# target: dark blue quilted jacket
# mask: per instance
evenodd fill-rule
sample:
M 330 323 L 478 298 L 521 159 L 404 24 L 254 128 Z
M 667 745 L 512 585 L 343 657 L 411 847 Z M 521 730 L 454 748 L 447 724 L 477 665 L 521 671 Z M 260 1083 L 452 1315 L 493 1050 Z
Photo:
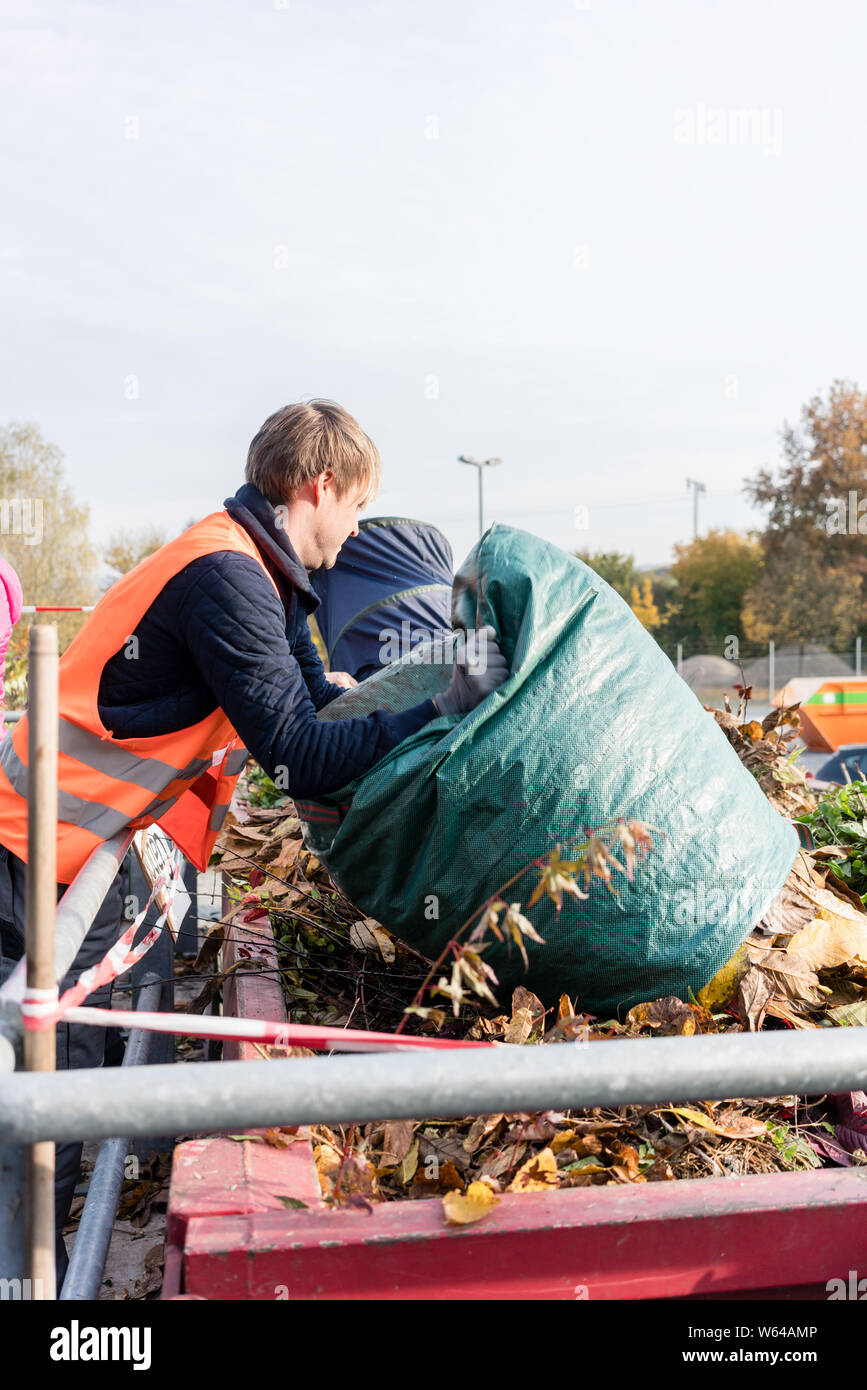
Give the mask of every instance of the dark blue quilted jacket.
M 341 692 L 328 681 L 307 627 L 307 616 L 320 602 L 270 503 L 254 486 L 245 483 L 223 506 L 251 534 L 280 590 L 281 600 L 254 559 L 235 551 L 215 552 L 192 561 L 165 585 L 136 628 L 138 659 L 127 659 L 128 643 L 105 664 L 99 684 L 98 714 L 115 738 L 150 737 L 190 727 L 221 706 L 251 754 L 272 778 L 285 767 L 284 784 L 292 797 L 311 799 L 337 789 L 368 770 L 392 748 L 437 716 L 431 700 L 399 714 L 377 712 L 365 718 L 319 723 L 315 713 Z

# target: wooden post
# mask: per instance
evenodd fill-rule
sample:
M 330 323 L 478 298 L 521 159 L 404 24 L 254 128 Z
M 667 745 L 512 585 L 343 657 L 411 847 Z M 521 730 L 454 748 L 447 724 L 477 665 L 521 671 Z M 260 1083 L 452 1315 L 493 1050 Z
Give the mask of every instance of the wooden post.
M 28 687 L 28 843 L 26 921 L 27 989 L 50 990 L 55 986 L 55 941 L 58 775 L 58 651 L 56 626 L 45 624 L 30 627 Z M 55 1142 L 43 1141 L 32 1145 L 29 1153 L 27 1242 L 32 1295 L 33 1299 L 56 1299 L 54 1195 Z M 55 1070 L 55 1027 L 39 1031 L 24 1031 L 24 1062 L 27 1070 L 48 1071 Z

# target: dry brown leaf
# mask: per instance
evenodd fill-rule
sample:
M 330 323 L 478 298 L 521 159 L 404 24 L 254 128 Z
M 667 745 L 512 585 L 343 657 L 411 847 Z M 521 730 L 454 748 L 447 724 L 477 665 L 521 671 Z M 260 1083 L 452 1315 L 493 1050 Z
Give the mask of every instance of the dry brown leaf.
M 286 838 L 282 843 L 276 857 L 267 864 L 267 873 L 281 879 L 287 878 L 294 868 L 299 854 L 303 847 L 303 842 L 299 839 Z
M 395 1120 L 386 1122 L 382 1144 L 380 1167 L 393 1167 L 401 1164 L 410 1151 L 417 1122 L 410 1120 Z
M 777 997 L 769 1003 L 766 1011 L 768 1015 L 779 1019 L 797 1028 L 802 1029 L 816 1028 L 822 1026 L 802 1015 L 797 1013 Z
M 269 837 L 276 840 L 280 840 L 290 837 L 295 837 L 301 844 L 301 822 L 297 816 L 288 816 L 274 822 L 269 829 Z
M 627 1015 L 627 1022 L 637 1026 L 647 1026 L 659 1029 L 662 1035 L 677 1035 L 692 1036 L 696 1031 L 696 1017 L 691 1008 L 676 996 L 667 996 L 651 1002 L 639 1004 L 630 1009 Z
M 387 964 L 392 963 L 395 959 L 396 952 L 394 944 L 390 937 L 376 920 L 370 917 L 354 922 L 350 928 L 350 941 L 357 949 L 377 952 Z
M 865 923 L 865 914 L 855 909 L 848 900 L 840 897 L 826 888 L 820 888 L 814 885 L 804 885 L 803 891 L 806 897 L 815 904 L 818 916 L 825 917 L 830 921 L 840 917 L 852 922 L 859 927 L 863 927 Z
M 412 1182 L 412 1187 L 415 1195 L 429 1195 L 454 1191 L 464 1192 L 466 1184 L 455 1166 L 449 1159 L 438 1163 L 434 1172 L 429 1177 L 423 1167 L 416 1169 Z
M 472 1038 L 493 1039 L 503 1039 L 510 1020 L 504 1015 L 499 1015 L 493 1019 L 489 1019 L 483 1016 L 476 1020 L 468 1036 Z
M 609 1146 L 611 1155 L 616 1161 L 611 1170 L 618 1181 L 630 1182 L 645 1181 L 640 1173 L 638 1153 L 634 1146 L 615 1140 Z
M 495 1130 L 504 1118 L 502 1114 L 478 1117 L 474 1120 L 469 1132 L 463 1141 L 462 1146 L 468 1154 L 473 1154 L 479 1147 L 485 1138 Z
M 267 841 L 269 837 L 267 831 L 259 829 L 252 825 L 244 825 L 236 824 L 231 829 L 231 833 L 225 837 L 228 848 L 233 849 L 242 844 L 253 842 L 261 843 Z
M 533 1030 L 534 1021 L 533 1016 L 528 1008 L 519 1008 L 513 1014 L 506 1028 L 504 1040 L 507 1044 L 522 1044 L 526 1042 Z
M 332 1195 L 340 1200 L 355 1197 L 374 1197 L 378 1195 L 378 1181 L 375 1167 L 371 1161 L 359 1153 L 350 1152 L 335 1177 Z
M 547 1011 L 539 998 L 531 991 L 522 986 L 517 986 L 513 992 L 511 1003 L 512 1016 L 518 1011 L 524 1009 L 528 1010 L 535 1024 L 541 1024 Z
M 214 962 L 223 944 L 227 924 L 225 920 L 217 923 L 208 930 L 203 940 L 193 964 L 193 970 L 199 974 Z M 235 912 L 240 905 L 236 905 Z
M 333 1194 L 334 1183 L 341 1167 L 343 1157 L 329 1144 L 323 1143 L 314 1147 L 314 1159 L 322 1193 L 324 1197 L 329 1197 Z
M 293 1136 L 279 1128 L 270 1128 L 265 1130 L 264 1140 L 267 1145 L 280 1149 L 288 1147 L 294 1142 Z
M 555 1157 L 549 1146 L 529 1158 L 518 1171 L 506 1189 L 508 1192 L 521 1193 L 533 1191 L 549 1191 L 559 1185 L 559 1174 Z
M 771 971 L 778 977 L 781 984 L 790 979 L 793 998 L 806 998 L 814 996 L 816 1001 L 820 1001 L 822 997 L 815 992 L 819 982 L 817 974 L 806 964 L 784 950 L 773 948 L 758 947 L 751 942 L 748 947 L 751 962 L 763 969 Z
M 850 906 L 842 900 L 836 899 L 843 912 L 835 913 L 826 907 L 820 910 L 820 915 L 805 926 L 789 941 L 786 954 L 811 970 L 831 969 L 856 959 L 867 963 L 867 918 L 860 916 L 860 921 L 844 914 Z
M 774 982 L 765 972 L 755 965 L 751 965 L 738 983 L 738 1001 L 741 1017 L 750 1031 L 756 1031 L 760 1029 L 769 1002 L 773 999 L 775 992 Z

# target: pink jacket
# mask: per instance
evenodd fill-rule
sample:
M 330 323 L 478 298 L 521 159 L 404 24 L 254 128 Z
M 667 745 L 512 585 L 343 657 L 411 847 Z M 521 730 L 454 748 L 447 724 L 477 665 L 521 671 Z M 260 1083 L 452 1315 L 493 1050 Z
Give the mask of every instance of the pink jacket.
M 2 707 L 4 688 L 6 654 L 10 641 L 13 628 L 21 616 L 23 597 L 20 580 L 13 566 L 0 556 L 0 707 Z M 0 738 L 5 731 L 0 722 Z

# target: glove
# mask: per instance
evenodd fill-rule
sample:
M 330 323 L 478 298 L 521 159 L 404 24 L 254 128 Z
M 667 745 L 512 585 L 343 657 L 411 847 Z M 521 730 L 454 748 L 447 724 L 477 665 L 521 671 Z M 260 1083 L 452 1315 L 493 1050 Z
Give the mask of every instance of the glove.
M 503 683 L 510 674 L 508 664 L 497 643 L 493 626 L 485 626 L 469 638 L 456 658 L 449 687 L 432 698 L 440 715 L 465 716 Z

